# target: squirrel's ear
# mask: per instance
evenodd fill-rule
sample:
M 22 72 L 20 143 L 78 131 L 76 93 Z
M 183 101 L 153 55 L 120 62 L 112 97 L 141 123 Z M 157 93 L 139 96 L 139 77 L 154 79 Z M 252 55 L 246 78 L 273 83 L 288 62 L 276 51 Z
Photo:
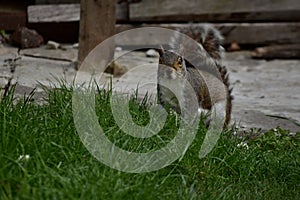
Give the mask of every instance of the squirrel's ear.
M 221 45 L 223 38 L 218 30 L 213 27 L 210 25 L 206 25 L 204 28 L 204 34 L 202 35 L 202 39 L 201 43 L 204 48 L 212 58 L 217 59 L 221 59 L 222 57 L 223 49 Z
M 159 55 L 161 58 L 164 53 L 166 51 L 164 50 L 162 45 L 159 46 L 161 47 L 157 49 L 159 50 L 157 50 L 159 54 Z
M 178 53 L 180 56 L 184 56 L 184 48 L 183 44 L 180 44 L 179 46 Z

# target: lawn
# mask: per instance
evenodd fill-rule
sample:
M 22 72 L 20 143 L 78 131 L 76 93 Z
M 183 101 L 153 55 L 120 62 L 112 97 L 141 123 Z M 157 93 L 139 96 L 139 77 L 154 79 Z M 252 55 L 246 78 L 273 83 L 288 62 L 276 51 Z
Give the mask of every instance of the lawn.
M 32 97 L 16 100 L 13 95 L 13 89 L 0 102 L 0 199 L 135 199 L 253 199 L 300 199 L 300 153 L 299 148 L 300 142 L 299 133 L 291 135 L 289 131 L 275 127 L 262 136 L 254 137 L 257 131 L 254 129 L 242 137 L 238 134 L 239 130 L 231 129 L 224 131 L 213 150 L 205 158 L 199 159 L 198 154 L 207 129 L 201 119 L 196 137 L 184 156 L 170 165 L 157 171 L 145 173 L 127 173 L 118 171 L 103 164 L 93 157 L 87 150 L 79 138 L 74 124 L 72 112 L 72 89 L 62 85 L 61 89 L 46 90 L 47 96 L 43 104 L 36 103 Z M 175 114 L 169 112 L 165 126 L 158 136 L 146 139 L 139 139 L 124 135 L 114 121 L 110 106 L 110 91 L 99 90 L 95 102 L 99 122 L 110 140 L 120 147 L 140 152 L 151 150 L 161 147 L 174 137 L 178 129 L 177 118 Z M 133 97 L 130 102 L 130 111 L 136 123 L 145 126 L 149 120 L 147 112 L 148 101 L 146 97 L 142 102 Z

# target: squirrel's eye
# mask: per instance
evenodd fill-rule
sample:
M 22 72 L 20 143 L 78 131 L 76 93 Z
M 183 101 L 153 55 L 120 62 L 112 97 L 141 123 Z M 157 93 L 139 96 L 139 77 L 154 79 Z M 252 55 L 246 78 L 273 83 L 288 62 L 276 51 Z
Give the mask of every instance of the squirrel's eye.
M 182 65 L 182 61 L 183 63 L 182 58 L 183 57 L 178 57 L 177 61 L 178 65 Z

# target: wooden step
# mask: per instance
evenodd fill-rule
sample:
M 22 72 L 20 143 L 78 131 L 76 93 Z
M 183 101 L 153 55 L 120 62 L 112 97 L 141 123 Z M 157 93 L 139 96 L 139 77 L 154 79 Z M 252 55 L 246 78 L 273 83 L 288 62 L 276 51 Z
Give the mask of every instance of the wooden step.
M 51 23 L 78 22 L 80 19 L 80 4 L 56 4 L 50 5 L 52 4 L 48 5 L 36 5 L 28 6 L 28 22 L 31 23 Z M 125 2 L 116 5 L 116 18 L 118 22 L 128 21 L 127 7 L 127 3 Z
M 220 30 L 223 35 L 225 39 L 223 44 L 230 44 L 235 42 L 241 45 L 246 45 L 257 46 L 273 44 L 287 44 L 300 43 L 300 22 L 290 23 L 286 23 L 281 23 L 225 23 L 213 24 L 216 28 Z M 191 26 L 190 24 L 146 24 L 140 25 L 120 24 L 116 26 L 117 32 L 128 30 L 133 28 L 150 27 L 157 27 L 168 28 L 176 30 L 187 29 Z M 149 44 L 156 40 L 151 35 L 145 36 L 140 36 L 140 39 L 136 38 L 136 45 L 143 44 Z M 116 42 L 120 45 L 128 46 L 128 38 L 121 38 Z M 194 23 L 192 26 L 197 28 L 203 25 L 202 23 Z
M 263 0 L 265 1 L 257 0 L 246 1 L 244 0 L 233 0 L 229 1 L 213 0 L 190 0 L 186 1 L 174 0 L 144 0 L 138 3 L 133 3 L 129 5 L 129 17 L 130 21 L 143 22 L 178 22 L 195 21 L 201 22 L 205 21 L 216 22 L 232 21 L 237 22 L 262 21 L 300 21 L 300 5 L 299 0 Z

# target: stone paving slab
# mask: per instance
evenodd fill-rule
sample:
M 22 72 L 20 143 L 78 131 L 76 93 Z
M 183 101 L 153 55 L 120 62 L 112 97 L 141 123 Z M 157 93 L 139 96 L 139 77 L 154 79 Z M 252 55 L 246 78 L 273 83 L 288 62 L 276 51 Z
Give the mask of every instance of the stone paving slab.
M 233 92 L 235 97 L 233 109 L 233 117 L 238 121 L 244 122 L 247 121 L 249 127 L 254 125 L 258 128 L 269 129 L 276 126 L 276 122 L 272 123 L 269 121 L 278 121 L 278 124 L 296 132 L 300 131 L 300 127 L 295 125 L 294 121 L 300 123 L 300 60 L 274 60 L 270 61 L 260 60 L 252 60 L 250 57 L 248 52 L 241 52 L 228 54 L 224 63 L 230 69 L 230 78 L 234 88 Z M 280 119 L 281 118 L 290 118 L 292 121 Z
M 4 57 L 4 59 L 6 58 L 10 58 L 18 55 L 18 48 L 13 47 L 1 44 L 0 45 L 0 54 L 1 58 L 0 62 L 2 62 Z
M 300 124 L 300 60 L 274 60 L 270 61 L 260 60 L 255 60 L 250 57 L 250 52 L 245 52 L 227 53 L 224 62 L 228 69 L 230 74 L 230 81 L 234 89 L 233 92 L 234 97 L 233 106 L 232 121 L 243 127 L 251 128 L 253 127 L 264 130 L 268 130 L 279 126 L 284 129 L 288 129 L 295 132 L 300 132 L 300 126 L 295 123 Z M 133 92 L 139 84 L 139 92 L 142 96 L 148 91 L 154 98 L 156 94 L 156 87 L 157 66 L 158 58 L 147 58 L 147 60 L 139 60 L 144 62 L 144 66 L 139 62 L 133 62 L 131 66 L 125 66 L 129 69 L 138 66 L 130 70 L 118 80 L 117 85 L 115 84 L 115 89 L 124 92 Z M 118 61 L 126 65 L 128 59 L 132 61 L 135 55 L 130 57 L 124 57 Z M 139 53 L 140 59 L 143 55 Z
M 20 50 L 20 55 L 33 57 L 40 58 L 56 60 L 64 61 L 75 62 L 77 59 L 77 54 L 78 50 L 73 48 L 69 45 L 65 45 L 60 48 L 56 49 L 47 49 L 47 46 L 43 46 L 39 48 L 35 48 L 27 49 Z
M 13 80 L 20 85 L 35 88 L 33 87 L 41 88 L 40 85 L 41 84 L 48 87 L 56 85 L 60 81 L 65 79 L 71 82 L 75 74 L 75 70 L 72 66 L 71 62 L 55 60 L 43 59 L 30 57 L 22 56 L 20 60 L 18 60 L 18 66 L 15 71 Z
M 253 128 L 259 128 L 266 130 L 279 126 L 284 129 L 288 129 L 294 132 L 300 132 L 300 126 L 295 123 L 300 123 L 300 60 L 278 60 L 268 61 L 250 59 L 250 52 L 239 52 L 235 53 L 227 53 L 224 63 L 228 68 L 230 73 L 230 80 L 234 88 L 233 93 L 235 98 L 233 104 L 233 121 L 248 129 Z M 39 87 L 37 92 L 41 92 L 39 82 L 47 86 L 55 85 L 62 78 L 71 84 L 73 81 L 76 73 L 73 61 L 74 59 L 68 49 L 63 51 L 59 49 L 53 50 L 49 59 L 29 57 L 24 54 L 18 55 L 22 58 L 16 61 L 16 69 L 12 79 L 19 84 L 17 94 L 28 93 L 30 88 Z M 142 97 L 148 91 L 155 100 L 156 94 L 157 57 L 146 57 L 145 52 L 133 52 L 122 57 L 116 60 L 117 65 L 126 70 L 126 74 L 113 78 L 113 88 L 117 91 L 127 93 L 133 93 L 136 88 L 139 87 L 139 93 Z M 0 72 L 2 76 L 6 68 L 4 61 L 8 57 L 13 58 L 7 50 L 0 49 Z M 105 74 L 103 83 L 108 83 L 111 76 Z M 82 82 L 90 76 L 87 74 L 81 74 Z M 40 55 L 46 55 L 48 50 L 41 48 Z M 77 55 L 76 50 L 72 49 L 73 55 Z M 116 52 L 116 58 L 121 53 Z M 40 49 L 35 49 L 37 54 Z
M 19 57 L 18 52 L 18 48 L 13 48 L 15 47 L 8 46 L 1 44 L 0 45 L 0 98 L 4 93 L 4 89 L 6 85 L 10 82 L 13 76 L 13 72 L 16 66 L 16 64 L 15 62 L 18 58 Z

